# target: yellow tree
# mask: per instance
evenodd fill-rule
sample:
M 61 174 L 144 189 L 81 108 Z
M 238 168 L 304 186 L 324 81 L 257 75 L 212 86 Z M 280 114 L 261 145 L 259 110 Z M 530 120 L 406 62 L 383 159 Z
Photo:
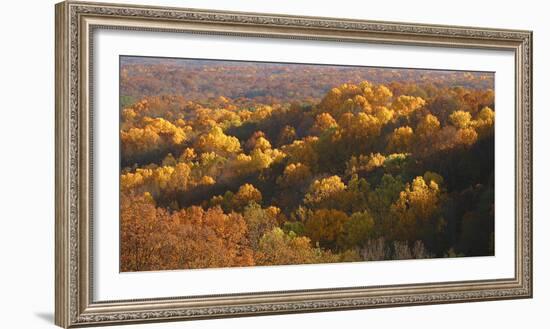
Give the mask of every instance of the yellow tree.
M 260 204 L 262 200 L 262 196 L 261 192 L 252 185 L 247 183 L 241 186 L 237 192 L 233 197 L 231 201 L 234 209 L 241 210 L 245 207 L 251 203 L 255 203 Z
M 371 137 L 379 136 L 383 125 L 381 121 L 376 116 L 362 112 L 357 114 L 348 113 L 343 114 L 340 118 L 339 123 L 341 129 L 341 133 L 345 138 L 346 141 L 351 144 L 363 144 L 368 143 Z
M 451 115 L 450 113 L 449 119 L 453 126 L 454 126 L 458 129 L 463 129 L 469 127 L 471 122 L 471 115 L 469 112 L 463 111 L 454 111 Z
M 466 128 L 459 129 L 456 133 L 455 138 L 456 143 L 460 145 L 466 145 L 468 146 L 473 144 L 477 141 L 478 137 L 478 135 L 475 129 L 470 127 Z
M 252 134 L 252 135 L 247 141 L 245 144 L 245 149 L 250 150 L 256 149 L 257 148 L 262 150 L 263 151 L 267 149 L 271 149 L 271 143 L 266 138 L 265 134 L 261 131 L 257 131 Z
M 408 126 L 396 128 L 390 136 L 389 139 L 388 149 L 391 151 L 400 152 L 405 152 L 409 151 L 413 143 L 414 137 L 414 133 L 412 128 Z
M 306 165 L 314 171 L 317 166 L 319 158 L 316 148 L 319 138 L 314 136 L 308 136 L 301 140 L 296 140 L 291 144 L 285 145 L 281 148 L 284 153 L 287 154 L 291 163 L 301 163 Z
M 272 115 L 273 109 L 271 106 L 260 106 L 253 111 L 250 117 L 251 122 L 252 121 L 260 121 L 265 119 Z
M 439 121 L 437 117 L 431 114 L 427 114 L 418 124 L 415 131 L 418 139 L 414 146 L 415 146 L 415 151 L 420 154 L 428 154 L 438 150 L 440 144 L 440 138 L 437 137 L 441 130 L 441 126 Z
M 261 150 L 259 151 L 265 152 L 269 150 L 271 150 L 272 147 L 271 144 L 267 138 L 263 137 L 259 137 L 255 142 L 254 147 L 254 149 Z
M 291 163 L 285 167 L 284 172 L 283 170 L 283 175 L 277 178 L 277 184 L 282 187 L 286 187 L 299 186 L 303 184 L 308 181 L 311 177 L 311 172 L 310 168 L 306 165 L 299 163 Z
M 167 190 L 172 192 L 175 191 L 183 191 L 187 190 L 189 184 L 191 169 L 187 164 L 183 163 L 179 163 L 174 167 L 170 168 L 174 168 L 170 175 L 168 179 L 167 186 Z
M 374 86 L 372 85 L 363 87 L 363 93 L 370 104 L 374 106 L 379 106 L 386 105 L 390 101 L 393 96 L 393 94 L 389 88 L 383 85 L 376 85 Z
M 366 155 L 352 156 L 346 165 L 346 174 L 352 176 L 350 175 L 356 174 L 362 172 L 369 172 L 384 165 L 386 158 L 385 156 L 379 153 L 374 154 L 372 153 L 368 156 Z
M 322 113 L 317 115 L 315 119 L 315 122 L 313 127 L 313 131 L 316 133 L 320 134 L 329 129 L 333 129 L 338 128 L 338 125 L 336 121 L 329 113 L 324 112 Z
M 391 211 L 397 219 L 397 224 L 394 228 L 395 238 L 399 240 L 416 241 L 419 233 L 420 235 L 425 228 L 433 226 L 433 220 L 440 203 L 440 188 L 435 179 L 431 179 L 427 183 L 423 177 L 420 176 L 415 178 L 411 184 L 407 184 L 404 191 L 401 192 L 398 199 L 391 207 Z
M 432 137 L 436 135 L 440 128 L 440 123 L 437 117 L 431 114 L 427 114 L 418 124 L 416 130 L 417 135 L 422 139 L 427 140 Z
M 494 126 L 495 114 L 493 110 L 488 107 L 484 107 L 478 114 L 476 120 L 473 121 L 472 126 L 475 127 L 476 131 L 481 137 L 489 135 L 494 133 Z
M 285 233 L 282 229 L 275 227 L 270 231 L 266 232 L 259 241 L 259 249 L 255 256 L 257 265 L 278 265 L 299 264 L 322 263 L 338 262 L 338 257 L 332 254 L 328 251 L 324 251 L 318 248 L 313 248 L 309 238 L 296 236 L 293 232 Z
M 425 100 L 420 97 L 402 95 L 396 98 L 392 104 L 392 109 L 396 112 L 398 116 L 409 117 L 413 113 L 422 107 L 426 104 Z
M 342 181 L 340 177 L 336 175 L 333 176 L 314 181 L 310 186 L 304 198 L 304 204 L 312 204 L 319 203 L 325 200 L 332 198 L 338 194 L 346 189 L 346 185 Z
M 395 111 L 392 110 L 385 106 L 376 106 L 374 109 L 374 115 L 378 120 L 380 123 L 384 125 L 388 123 L 394 119 L 395 115 Z
M 210 131 L 210 132 L 199 137 L 196 147 L 200 149 L 203 152 L 214 152 L 218 153 L 222 155 L 229 155 L 237 153 L 241 151 L 240 141 L 235 137 L 224 134 L 223 130 L 218 126 L 214 126 Z
M 192 148 L 185 148 L 183 152 L 180 155 L 178 159 L 178 162 L 190 162 L 196 159 L 197 155 L 194 149 Z

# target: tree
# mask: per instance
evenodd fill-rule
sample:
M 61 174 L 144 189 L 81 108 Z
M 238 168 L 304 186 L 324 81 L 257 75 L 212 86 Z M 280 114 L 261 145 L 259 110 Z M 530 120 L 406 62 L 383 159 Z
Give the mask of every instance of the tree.
M 419 123 L 416 128 L 416 132 L 421 139 L 427 140 L 431 138 L 436 135 L 440 128 L 440 123 L 437 117 L 431 114 L 427 114 Z
M 458 130 L 456 134 L 455 140 L 457 144 L 462 145 L 466 145 L 468 146 L 474 144 L 478 139 L 478 135 L 475 129 L 469 127 L 467 128 L 463 128 Z
M 463 111 L 454 111 L 449 117 L 450 122 L 458 129 L 464 129 L 469 127 L 471 123 L 471 115 L 469 112 Z
M 220 127 L 214 125 L 209 133 L 202 135 L 198 140 L 196 147 L 203 152 L 214 152 L 224 156 L 227 156 L 241 151 L 240 141 L 235 137 L 226 135 Z
M 222 195 L 218 195 L 211 198 L 209 202 L 210 207 L 220 206 L 224 211 L 228 212 L 235 211 L 242 212 L 248 205 L 253 204 L 261 204 L 262 200 L 262 193 L 251 184 L 246 183 L 246 184 L 241 185 L 237 192 L 227 191 Z
M 374 86 L 366 86 L 363 88 L 363 92 L 366 98 L 371 105 L 376 106 L 380 106 L 388 104 L 388 103 L 393 96 L 393 94 L 389 88 L 383 85 L 378 85 Z
M 428 171 L 426 172 L 425 172 L 423 176 L 423 180 L 429 185 L 432 182 L 436 183 L 439 188 L 443 188 L 442 187 L 444 183 L 444 180 L 442 176 L 434 172 Z
M 262 131 L 256 131 L 248 140 L 245 145 L 247 150 L 251 150 L 258 149 L 262 151 L 267 151 L 265 150 L 271 149 L 271 144 Z
M 359 212 L 364 211 L 368 209 L 368 195 L 370 191 L 370 185 L 365 178 L 358 178 L 360 177 L 354 173 L 349 180 L 346 190 L 336 195 L 332 204 L 329 203 L 329 206 L 335 209 L 339 209 L 348 213 Z
M 490 108 L 486 106 L 479 112 L 477 119 L 492 125 L 494 121 L 495 114 L 493 110 Z
M 121 191 L 126 192 L 134 191 L 139 193 L 148 192 L 154 197 L 157 198 L 164 194 L 168 194 L 168 196 L 173 196 L 173 193 L 187 190 L 190 184 L 190 178 L 191 168 L 185 163 L 180 162 L 173 166 L 169 166 L 153 167 L 150 169 L 137 168 L 134 172 L 125 173 L 121 175 Z
M 397 225 L 395 216 L 390 213 L 391 205 L 397 201 L 401 192 L 406 187 L 399 177 L 395 177 L 389 174 L 384 174 L 381 179 L 380 183 L 372 190 L 368 194 L 369 213 L 376 219 L 374 230 L 377 236 L 384 236 L 388 238 L 392 238 L 395 227 Z
M 271 106 L 260 106 L 253 111 L 251 116 L 250 119 L 252 121 L 259 121 L 264 120 L 272 115 L 273 109 Z
M 122 157 L 125 163 L 139 162 L 148 157 L 159 156 L 174 148 L 183 144 L 187 140 L 190 127 L 179 127 L 167 120 L 162 118 L 156 118 L 144 117 L 141 121 L 139 127 L 132 127 L 126 130 L 121 130 L 120 134 L 121 144 L 121 149 Z
M 357 85 L 346 83 L 330 90 L 325 96 L 319 105 L 322 110 L 338 120 L 345 113 L 357 114 L 362 113 L 369 114 L 378 113 L 381 119 L 388 117 L 389 112 L 387 107 L 393 95 L 389 88 L 383 85 L 374 85 L 367 81 L 364 81 Z
M 336 121 L 329 113 L 324 112 L 322 113 L 317 115 L 315 119 L 315 123 L 312 130 L 318 134 L 320 134 L 329 129 L 334 129 L 338 128 L 338 124 Z
M 280 209 L 272 206 L 266 209 L 262 209 L 257 203 L 251 203 L 245 207 L 243 214 L 248 229 L 247 236 L 253 250 L 258 250 L 259 242 L 260 238 L 267 232 L 277 226 L 277 217 L 280 213 Z
M 349 220 L 344 225 L 344 229 L 338 240 L 338 244 L 341 249 L 348 249 L 357 247 L 361 247 L 370 239 L 374 237 L 374 219 L 368 211 L 364 211 L 360 212 L 356 212 L 351 215 Z
M 349 142 L 362 143 L 367 142 L 372 137 L 379 136 L 382 128 L 382 123 L 376 116 L 362 112 L 355 115 L 348 112 L 341 116 L 339 123 L 342 129 L 342 133 Z
M 187 164 L 183 163 L 178 163 L 174 168 L 169 177 L 167 183 L 167 190 L 172 192 L 177 191 L 185 191 L 188 187 L 191 170 Z
M 276 181 L 278 185 L 284 188 L 289 188 L 299 186 L 309 181 L 311 177 L 311 172 L 310 168 L 306 165 L 299 163 L 289 163 L 285 168 L 282 176 L 278 177 Z
M 215 179 L 210 176 L 206 175 L 202 177 L 198 183 L 200 185 L 214 185 L 216 183 Z
M 410 150 L 412 146 L 414 138 L 414 133 L 412 128 L 408 126 L 405 126 L 394 129 L 393 133 L 389 137 L 388 149 L 392 151 L 401 152 L 406 152 Z
M 168 153 L 168 155 L 164 158 L 162 162 L 162 166 L 172 166 L 172 167 L 176 165 L 177 163 L 177 161 L 172 154 L 173 153 Z
M 292 143 L 296 138 L 296 131 L 294 127 L 287 125 L 285 126 L 284 126 L 282 130 L 281 130 L 277 139 L 277 145 L 280 146 Z
M 246 223 L 242 215 L 234 213 L 226 214 L 218 207 L 210 208 L 205 211 L 200 207 L 191 207 L 177 212 L 172 215 L 174 227 L 169 231 L 174 235 L 167 240 L 173 241 L 170 245 L 172 249 L 165 268 L 202 268 L 244 266 L 254 265 L 253 252 L 249 247 L 247 237 L 247 228 Z
M 259 251 L 256 253 L 257 265 L 278 265 L 299 264 L 326 263 L 335 262 L 339 259 L 334 255 L 329 252 L 316 248 L 311 247 L 309 238 L 296 236 L 293 232 L 285 233 L 282 229 L 275 227 L 270 231 L 266 232 L 259 241 Z
M 194 149 L 192 148 L 185 148 L 178 158 L 178 162 L 190 162 L 196 159 L 197 157 L 197 155 Z
M 372 152 L 369 156 L 363 155 L 356 156 L 352 156 L 346 165 L 346 174 L 351 175 L 356 174 L 362 172 L 369 172 L 384 165 L 386 157 L 379 153 L 374 154 Z
M 168 226 L 169 220 L 169 215 L 165 210 L 157 209 L 150 194 L 145 193 L 140 195 L 132 194 L 122 194 L 120 201 L 120 229 L 121 233 L 120 238 L 120 270 L 125 272 L 128 271 L 138 271 L 155 270 L 160 268 L 164 265 L 160 256 L 160 252 L 166 245 L 166 234 L 170 231 Z
M 346 224 L 349 220 L 349 217 L 343 212 L 339 210 L 329 209 L 324 209 L 324 208 L 315 211 L 308 216 L 304 224 L 305 233 L 314 243 L 318 243 L 320 246 L 330 248 L 335 248 L 338 239 L 344 231 Z
M 484 137 L 489 135 L 494 134 L 494 122 L 495 114 L 493 110 L 488 107 L 484 107 L 478 114 L 476 120 L 472 124 L 475 128 L 479 136 Z
M 262 200 L 262 196 L 261 192 L 252 185 L 247 183 L 247 184 L 242 185 L 234 196 L 232 200 L 233 208 L 236 209 L 242 209 L 251 203 L 255 203 L 260 204 Z
M 254 148 L 263 152 L 270 150 L 271 150 L 271 143 L 264 137 L 259 137 L 256 141 L 254 147 Z
M 420 97 L 401 95 L 392 103 L 392 109 L 396 112 L 398 116 L 407 117 L 407 118 L 413 113 L 425 105 L 426 101 Z
M 201 268 L 254 265 L 253 254 L 248 245 L 246 224 L 242 216 L 234 213 L 226 215 L 219 207 L 211 208 L 206 211 L 199 207 L 192 207 L 175 212 L 171 214 L 164 209 L 156 207 L 149 194 L 138 195 L 125 194 L 121 199 L 121 271 L 135 271 L 162 270 L 178 268 Z
M 310 204 L 319 203 L 330 198 L 346 189 L 346 185 L 342 181 L 340 177 L 335 175 L 333 176 L 314 181 L 310 186 L 307 193 L 304 198 L 304 204 Z
M 392 214 L 396 216 L 398 223 L 396 229 L 397 235 L 395 240 L 415 241 L 424 237 L 421 235 L 429 234 L 438 229 L 437 225 L 434 221 L 440 202 L 440 186 L 433 180 L 427 182 L 420 176 L 415 178 L 411 184 L 407 184 L 404 191 L 400 193 L 399 198 L 391 207 Z
M 290 163 L 301 163 L 308 166 L 313 172 L 318 165 L 319 156 L 316 150 L 316 146 L 318 142 L 318 137 L 307 137 L 301 140 L 296 140 L 291 144 L 283 146 L 282 149 L 283 152 L 288 155 Z
M 374 115 L 381 124 L 384 125 L 392 121 L 395 117 L 395 111 L 388 108 L 389 107 L 383 106 L 376 106 L 374 109 Z

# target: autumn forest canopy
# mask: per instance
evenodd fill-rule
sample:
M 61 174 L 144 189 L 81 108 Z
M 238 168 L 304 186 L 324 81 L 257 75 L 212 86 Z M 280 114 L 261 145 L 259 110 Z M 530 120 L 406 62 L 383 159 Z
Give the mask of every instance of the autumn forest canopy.
M 120 57 L 120 185 L 121 271 L 133 271 L 370 261 L 447 257 L 486 256 L 494 254 L 494 73 L 317 65 L 126 57 Z

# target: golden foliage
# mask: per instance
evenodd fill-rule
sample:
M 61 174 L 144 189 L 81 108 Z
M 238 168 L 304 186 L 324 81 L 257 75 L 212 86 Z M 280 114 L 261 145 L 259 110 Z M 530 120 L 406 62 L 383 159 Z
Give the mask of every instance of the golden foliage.
M 352 156 L 346 165 L 346 174 L 352 176 L 350 175 L 356 174 L 360 172 L 369 172 L 384 165 L 386 158 L 385 156 L 379 153 L 374 154 L 372 152 L 369 156 L 363 155 L 356 156 Z
M 376 116 L 362 112 L 357 114 L 354 114 L 347 112 L 340 117 L 339 124 L 341 128 L 341 134 L 351 143 L 365 143 L 372 137 L 380 136 L 381 129 L 383 124 Z
M 313 127 L 314 131 L 321 133 L 329 129 L 339 128 L 338 127 L 338 125 L 336 121 L 329 113 L 324 112 L 322 113 L 317 115 L 315 119 L 315 123 Z
M 291 163 L 286 166 L 284 170 L 283 175 L 277 178 L 277 185 L 284 187 L 289 187 L 298 186 L 308 181 L 311 177 L 311 172 L 310 168 L 306 165 L 299 163 Z
M 318 139 L 317 137 L 310 137 L 305 138 L 301 140 L 295 140 L 292 144 L 286 145 L 282 147 L 282 151 L 287 154 L 291 163 L 301 163 L 306 165 L 312 168 L 316 168 L 319 156 L 315 149 Z
M 260 191 L 251 184 L 245 184 L 240 187 L 238 191 L 235 195 L 233 199 L 233 203 L 236 208 L 243 208 L 250 203 L 254 202 L 259 204 L 262 200 L 262 195 Z
M 343 211 L 331 209 L 318 209 L 308 216 L 304 224 L 306 234 L 313 242 L 325 247 L 334 245 L 337 239 L 344 231 L 346 224 L 349 220 L 349 217 Z
M 304 94 L 302 88 L 286 89 L 282 86 L 287 102 L 271 95 L 228 86 L 234 93 L 229 97 L 210 92 L 188 91 L 193 95 L 200 94 L 202 101 L 188 101 L 179 96 L 148 96 L 130 105 L 133 100 L 121 98 L 121 171 L 120 175 L 121 271 L 261 265 L 270 265 L 433 257 L 432 251 L 437 247 L 437 256 L 460 245 L 438 246 L 443 236 L 438 230 L 445 226 L 444 214 L 477 199 L 490 200 L 490 195 L 478 196 L 492 183 L 468 181 L 470 188 L 463 191 L 456 190 L 457 180 L 426 169 L 436 170 L 447 175 L 463 168 L 463 163 L 452 165 L 436 158 L 466 154 L 469 149 L 483 149 L 494 133 L 494 91 L 461 86 L 476 85 L 477 74 L 434 77 L 433 83 L 408 83 L 409 74 L 388 72 L 375 74 L 381 82 L 402 74 L 398 81 L 383 85 L 366 81 L 340 84 L 323 95 Z M 487 211 L 470 208 L 459 222 L 472 228 Z M 459 194 L 469 201 L 457 204 L 445 202 Z M 475 239 L 477 233 L 469 227 L 467 239 Z M 172 70 L 162 73 L 172 80 Z M 193 84 L 182 77 L 180 83 Z M 347 82 L 358 78 L 350 76 Z
M 456 142 L 457 144 L 470 145 L 474 144 L 477 140 L 478 139 L 478 135 L 475 129 L 473 128 L 467 127 L 469 128 L 462 128 L 457 131 L 456 136 Z
M 402 116 L 407 117 L 422 107 L 426 104 L 425 100 L 420 97 L 401 95 L 392 103 L 392 109 L 396 112 L 398 116 Z
M 133 158 L 139 155 L 157 151 L 162 151 L 182 144 L 186 141 L 188 132 L 192 130 L 190 127 L 179 127 L 162 118 L 154 118 L 146 117 L 142 119 L 141 127 L 133 127 L 127 130 L 120 131 L 121 145 L 121 150 L 123 157 Z
M 346 83 L 330 90 L 323 99 L 320 104 L 320 108 L 325 112 L 330 114 L 338 120 L 343 113 L 352 113 L 356 114 L 362 112 L 367 114 L 371 114 L 378 111 L 381 119 L 387 120 L 389 113 L 385 107 L 389 105 L 393 95 L 390 89 L 383 85 L 373 85 L 366 80 L 357 85 Z
M 439 206 L 440 189 L 434 178 L 429 180 L 431 181 L 427 182 L 420 176 L 415 178 L 411 184 L 407 184 L 404 191 L 399 194 L 399 199 L 390 208 L 398 220 L 398 224 L 397 228 L 398 234 L 398 240 L 409 240 L 414 239 L 417 227 L 429 222 L 435 214 Z
M 333 255 L 329 252 L 316 248 L 311 248 L 310 241 L 307 237 L 298 237 L 293 232 L 285 233 L 282 229 L 275 227 L 270 231 L 265 233 L 259 241 L 259 249 L 255 257 L 257 260 L 257 265 L 274 265 L 297 264 L 323 263 L 338 262 L 337 256 Z
M 129 172 L 121 175 L 121 190 L 125 193 L 131 191 L 150 192 L 154 197 L 159 196 L 162 192 L 169 193 L 179 191 L 185 191 L 188 187 L 190 177 L 191 169 L 186 163 L 179 163 L 174 166 L 165 166 L 149 168 L 138 168 L 133 172 Z
M 342 182 L 340 177 L 336 175 L 333 176 L 314 181 L 310 186 L 304 198 L 304 203 L 318 203 L 324 200 L 328 199 L 332 197 L 336 194 L 345 190 L 347 186 Z
M 213 152 L 218 153 L 222 155 L 228 155 L 241 151 L 241 146 L 239 140 L 235 137 L 226 135 L 220 127 L 214 126 L 209 133 L 203 135 L 199 138 L 197 143 L 196 148 L 201 150 L 203 152 Z
M 475 129 L 479 136 L 486 136 L 493 133 L 494 127 L 494 122 L 495 114 L 493 110 L 488 107 L 484 107 L 478 114 L 476 120 L 473 121 L 472 125 Z
M 147 196 L 123 195 L 121 202 L 121 271 L 138 271 L 157 270 L 177 268 L 202 268 L 236 266 L 248 266 L 254 264 L 252 250 L 247 246 L 246 233 L 246 223 L 241 215 L 233 213 L 228 215 L 223 213 L 220 208 L 212 208 L 205 211 L 199 207 L 193 207 L 170 214 L 161 208 L 156 208 Z
M 412 144 L 414 139 L 414 133 L 412 128 L 408 126 L 405 126 L 394 129 L 393 133 L 390 135 L 388 147 L 389 150 L 399 152 L 406 152 L 411 149 Z
M 469 127 L 471 123 L 471 117 L 472 117 L 470 113 L 465 111 L 454 111 L 449 117 L 450 122 L 457 128 L 459 129 L 463 129 Z
M 439 121 L 437 117 L 431 114 L 427 114 L 420 122 L 417 126 L 416 131 L 417 134 L 422 138 L 426 139 L 434 137 L 438 132 L 441 126 Z

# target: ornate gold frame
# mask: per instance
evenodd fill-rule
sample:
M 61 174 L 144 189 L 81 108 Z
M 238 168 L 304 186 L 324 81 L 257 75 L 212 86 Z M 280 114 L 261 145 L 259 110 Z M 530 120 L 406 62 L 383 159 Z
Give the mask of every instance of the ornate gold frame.
M 212 318 L 383 307 L 505 299 L 532 298 L 532 32 L 525 31 L 338 19 L 153 7 L 65 1 L 56 5 L 56 272 L 55 323 L 63 327 Z M 90 82 L 92 35 L 96 28 L 182 32 L 282 38 L 361 42 L 487 49 L 503 49 L 515 52 L 516 92 L 516 146 L 516 245 L 515 278 L 477 281 L 311 290 L 161 299 L 94 302 L 91 293 L 91 248 L 92 202 L 91 183 L 92 179 L 91 142 L 91 98 L 92 86 Z

